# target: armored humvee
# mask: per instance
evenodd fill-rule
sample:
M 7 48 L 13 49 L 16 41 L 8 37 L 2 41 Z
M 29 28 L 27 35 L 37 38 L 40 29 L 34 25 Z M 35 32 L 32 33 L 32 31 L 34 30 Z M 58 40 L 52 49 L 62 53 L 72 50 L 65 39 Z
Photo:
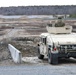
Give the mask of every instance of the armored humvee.
M 76 58 L 76 33 L 73 33 L 72 30 L 72 26 L 68 25 L 64 25 L 66 24 L 61 20 L 60 19 L 56 21 L 52 23 L 52 22 L 46 26 L 48 32 L 46 33 L 42 33 L 40 36 L 40 42 L 38 44 L 38 58 L 40 59 L 44 59 L 42 58 L 47 57 L 48 58 L 48 62 L 51 64 L 58 64 L 58 59 L 61 58 L 67 58 L 72 57 Z

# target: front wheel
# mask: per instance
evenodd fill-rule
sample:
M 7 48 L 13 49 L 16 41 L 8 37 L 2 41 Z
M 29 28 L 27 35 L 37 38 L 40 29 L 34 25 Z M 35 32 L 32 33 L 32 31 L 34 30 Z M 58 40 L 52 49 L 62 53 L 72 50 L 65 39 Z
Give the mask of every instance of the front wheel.
M 52 54 L 50 50 L 48 52 L 48 60 L 49 64 L 58 64 L 58 54 Z
M 43 59 L 44 57 L 44 55 L 40 54 L 40 50 L 38 46 L 38 57 L 39 59 Z

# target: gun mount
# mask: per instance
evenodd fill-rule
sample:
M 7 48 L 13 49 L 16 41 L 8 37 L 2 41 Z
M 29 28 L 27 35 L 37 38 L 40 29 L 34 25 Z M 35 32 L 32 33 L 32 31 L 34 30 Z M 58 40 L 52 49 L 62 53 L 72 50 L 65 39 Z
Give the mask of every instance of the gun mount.
M 72 26 L 68 25 L 66 25 L 64 21 L 60 18 L 57 19 L 57 20 L 48 24 L 47 24 L 46 28 L 48 32 L 49 33 L 56 34 L 60 34 L 71 33 L 72 31 Z

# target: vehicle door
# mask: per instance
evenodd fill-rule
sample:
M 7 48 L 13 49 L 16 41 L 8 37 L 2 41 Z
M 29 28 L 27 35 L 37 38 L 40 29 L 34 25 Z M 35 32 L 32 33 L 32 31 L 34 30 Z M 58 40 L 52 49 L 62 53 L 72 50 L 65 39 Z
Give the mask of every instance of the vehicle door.
M 45 54 L 46 52 L 46 37 L 41 37 L 40 49 L 40 52 L 41 54 Z

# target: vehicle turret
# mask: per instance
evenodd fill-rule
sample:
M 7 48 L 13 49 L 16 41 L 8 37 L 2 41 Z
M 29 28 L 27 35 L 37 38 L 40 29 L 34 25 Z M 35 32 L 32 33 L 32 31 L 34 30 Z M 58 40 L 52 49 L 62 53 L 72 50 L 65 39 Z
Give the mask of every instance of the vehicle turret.
M 47 24 L 46 28 L 48 32 L 48 33 L 57 34 L 62 34 L 71 33 L 72 31 L 72 26 L 68 25 L 66 25 L 64 21 L 60 18 L 59 17 L 56 21 L 52 21 L 48 24 Z

